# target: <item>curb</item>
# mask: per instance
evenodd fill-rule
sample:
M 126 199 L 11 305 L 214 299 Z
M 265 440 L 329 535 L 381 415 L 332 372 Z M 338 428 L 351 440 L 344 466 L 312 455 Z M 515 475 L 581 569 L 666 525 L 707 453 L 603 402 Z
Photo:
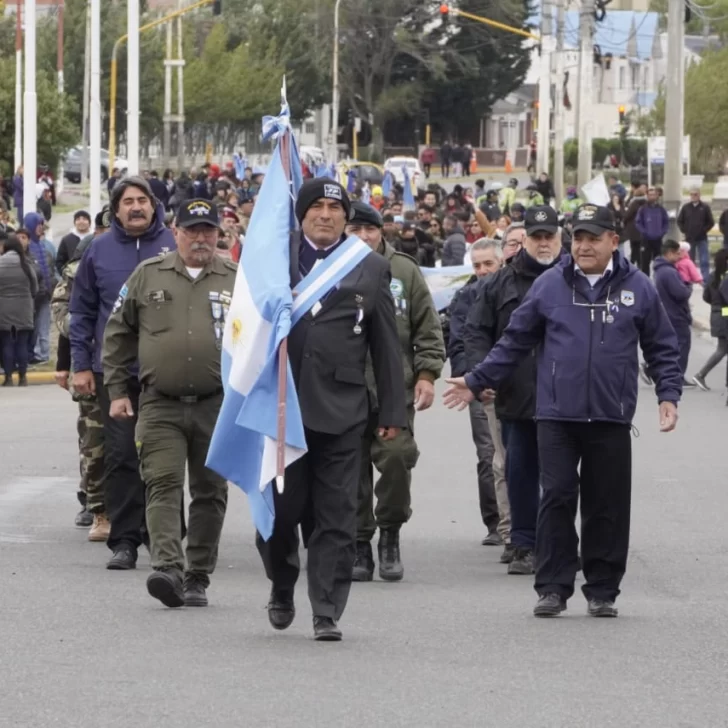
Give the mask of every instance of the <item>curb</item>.
M 44 385 L 55 384 L 55 372 L 38 372 L 28 371 L 26 376 L 29 384 L 38 385 Z M 18 381 L 18 375 L 14 373 L 13 378 L 14 383 L 17 385 Z

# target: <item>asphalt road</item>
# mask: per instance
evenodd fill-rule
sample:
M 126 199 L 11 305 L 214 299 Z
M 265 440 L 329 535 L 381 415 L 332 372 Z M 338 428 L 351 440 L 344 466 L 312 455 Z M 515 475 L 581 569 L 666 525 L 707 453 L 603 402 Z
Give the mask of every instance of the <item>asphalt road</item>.
M 722 470 L 727 416 L 722 368 L 710 376 L 714 392 L 686 392 L 677 433 L 659 435 L 654 395 L 643 385 L 636 422 L 632 546 L 618 620 L 595 620 L 585 615 L 585 603 L 578 591 L 560 620 L 537 620 L 530 615 L 535 599 L 531 578 L 506 576 L 495 549 L 481 546 L 474 457 L 466 413 L 447 412 L 440 404 L 418 419 L 417 432 L 422 454 L 414 479 L 414 517 L 403 533 L 404 583 L 355 584 L 343 622 L 344 642 L 337 644 L 314 643 L 304 582 L 298 586 L 296 623 L 285 633 L 269 628 L 265 608 L 269 589 L 256 551 L 244 496 L 233 489 L 209 609 L 166 610 L 145 593 L 149 556 L 143 551 L 136 572 L 105 571 L 106 547 L 86 542 L 84 532 L 73 527 L 77 473 L 73 406 L 65 393 L 53 387 L 0 390 L 0 579 L 0 725 L 4 728 L 78 728 L 85 725 L 125 728 L 314 726 L 318 728 L 456 726 L 515 728 L 613 727 L 714 728 L 728 725 L 727 528 L 728 495 Z M 708 339 L 694 343 L 693 372 L 711 351 Z

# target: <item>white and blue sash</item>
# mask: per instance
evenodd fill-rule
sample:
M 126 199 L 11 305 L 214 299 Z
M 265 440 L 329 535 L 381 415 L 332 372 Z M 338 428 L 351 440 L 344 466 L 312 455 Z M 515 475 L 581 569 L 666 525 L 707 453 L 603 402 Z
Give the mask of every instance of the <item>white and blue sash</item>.
M 291 326 L 295 326 L 298 321 L 333 289 L 373 250 L 356 236 L 350 236 L 319 264 L 314 267 L 293 289 L 294 297 L 291 315 Z

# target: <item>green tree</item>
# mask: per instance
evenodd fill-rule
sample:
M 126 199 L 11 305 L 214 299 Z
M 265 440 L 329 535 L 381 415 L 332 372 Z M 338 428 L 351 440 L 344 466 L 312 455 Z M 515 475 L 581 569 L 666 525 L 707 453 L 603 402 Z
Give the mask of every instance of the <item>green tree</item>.
M 77 123 L 78 109 L 73 98 L 67 95 L 59 96 L 55 78 L 42 71 L 36 77 L 37 107 L 37 158 L 39 163 L 45 163 L 55 169 L 61 158 L 70 147 L 77 143 L 79 136 L 79 128 Z M 14 154 L 15 122 L 15 58 L 0 58 L 0 160 L 3 164 L 6 172 L 12 167 Z

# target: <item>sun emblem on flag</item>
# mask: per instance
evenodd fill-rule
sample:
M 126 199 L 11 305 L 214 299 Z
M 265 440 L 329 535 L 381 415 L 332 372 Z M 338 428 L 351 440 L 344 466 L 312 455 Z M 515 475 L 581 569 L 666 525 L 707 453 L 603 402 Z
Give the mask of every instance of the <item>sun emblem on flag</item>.
M 232 336 L 233 344 L 239 343 L 242 332 L 242 322 L 237 318 L 232 321 Z

